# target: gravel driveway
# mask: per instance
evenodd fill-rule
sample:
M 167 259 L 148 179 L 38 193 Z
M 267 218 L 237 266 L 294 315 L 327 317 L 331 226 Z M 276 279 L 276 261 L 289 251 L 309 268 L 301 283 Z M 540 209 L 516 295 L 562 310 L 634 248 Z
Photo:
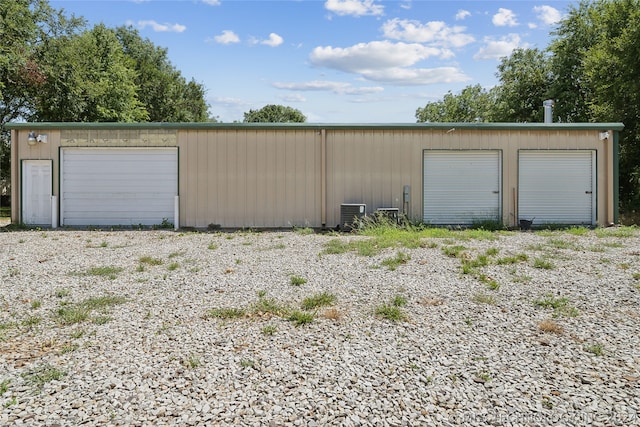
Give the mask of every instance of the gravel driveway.
M 614 228 L 596 230 L 514 233 L 448 233 L 442 237 L 425 237 L 418 246 L 378 248 L 370 237 L 287 232 L 187 233 L 168 231 L 110 231 L 47 230 L 0 233 L 0 425 L 205 425 L 306 426 L 593 425 L 640 425 L 640 229 Z

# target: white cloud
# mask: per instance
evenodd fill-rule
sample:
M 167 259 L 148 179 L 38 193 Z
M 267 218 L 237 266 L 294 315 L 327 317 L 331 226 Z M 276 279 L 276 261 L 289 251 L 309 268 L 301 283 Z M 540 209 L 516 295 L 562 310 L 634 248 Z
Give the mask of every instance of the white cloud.
M 547 5 L 541 6 L 536 6 L 532 9 L 536 14 L 537 18 L 545 24 L 548 25 L 554 25 L 562 19 L 562 15 L 560 11 L 552 7 Z
M 374 0 L 327 0 L 325 3 L 325 8 L 334 13 L 341 16 L 348 15 L 358 16 L 373 15 L 375 16 L 384 14 L 384 7 L 381 5 L 374 4 Z
M 396 67 L 378 70 L 371 70 L 362 74 L 368 79 L 374 81 L 399 85 L 424 85 L 440 83 L 450 83 L 468 81 L 469 77 L 465 75 L 462 71 L 454 67 L 424 68 L 405 68 Z
M 224 30 L 221 35 L 220 35 L 213 37 L 213 41 L 220 44 L 226 44 L 237 43 L 241 40 L 239 38 L 233 31 L 229 30 Z
M 262 44 L 274 47 L 278 46 L 282 44 L 284 40 L 282 37 L 275 33 L 270 33 L 269 38 L 260 42 Z
M 288 94 L 280 96 L 278 97 L 281 99 L 286 102 L 306 102 L 306 98 L 300 94 L 296 93 L 292 93 L 294 94 Z
M 487 37 L 484 39 L 485 45 L 474 55 L 473 59 L 499 59 L 506 56 L 509 56 L 513 50 L 519 47 L 525 47 L 528 45 L 520 45 L 521 39 L 517 34 L 509 34 L 509 35 L 496 39 L 492 37 Z
M 434 56 L 449 57 L 450 51 L 415 43 L 409 44 L 400 42 L 396 43 L 388 41 L 377 41 L 368 43 L 362 43 L 346 48 L 318 47 L 313 50 L 310 56 L 310 60 L 313 65 L 335 69 L 345 72 L 361 75 L 365 79 L 378 82 L 384 82 L 402 85 L 418 85 L 442 82 L 464 81 L 468 78 L 457 68 L 447 67 L 430 69 L 426 68 L 408 68 L 419 62 Z
M 418 21 L 412 20 L 402 20 L 395 18 L 384 23 L 382 27 L 384 37 L 411 42 L 428 43 L 443 46 L 461 47 L 474 41 L 473 36 L 465 33 L 466 28 L 461 26 L 450 27 L 445 23 L 441 21 L 431 21 L 423 24 Z
M 271 86 L 280 89 L 299 91 L 329 91 L 337 94 L 358 95 L 375 93 L 383 91 L 385 89 L 379 86 L 363 87 L 353 87 L 350 83 L 330 81 L 316 80 L 312 81 L 296 83 L 292 82 L 274 82 Z
M 416 43 L 395 43 L 388 41 L 375 41 L 367 43 L 360 43 L 347 48 L 317 47 L 311 52 L 310 59 L 314 65 L 355 73 L 360 73 L 372 69 L 410 66 L 429 57 L 442 55 L 443 50 L 433 47 L 429 47 Z
M 513 27 L 518 25 L 515 13 L 508 9 L 503 8 L 499 8 L 498 13 L 493 16 L 492 21 L 494 25 L 499 26 L 506 26 Z
M 155 32 L 176 32 L 180 33 L 186 30 L 186 26 L 179 24 L 160 24 L 153 20 L 142 20 L 137 22 L 136 26 L 140 29 L 143 29 L 147 27 L 151 27 Z M 130 21 L 128 21 L 129 26 L 134 24 Z
M 455 20 L 463 20 L 471 15 L 471 14 L 469 11 L 461 9 L 462 10 L 458 10 L 457 14 L 455 16 Z
M 219 6 L 221 3 L 221 1 L 219 0 L 202 0 L 203 3 L 213 6 Z

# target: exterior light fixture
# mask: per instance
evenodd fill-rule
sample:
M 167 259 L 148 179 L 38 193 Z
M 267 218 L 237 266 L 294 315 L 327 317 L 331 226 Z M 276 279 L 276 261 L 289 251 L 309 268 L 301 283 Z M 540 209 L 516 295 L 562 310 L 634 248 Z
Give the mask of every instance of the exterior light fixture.
M 30 133 L 29 131 L 27 142 L 29 146 L 33 146 L 37 143 L 47 143 L 47 135 L 45 134 L 36 134 L 35 132 L 31 131 Z
M 32 146 L 36 144 L 37 142 L 37 138 L 35 132 L 29 132 L 27 141 L 28 143 L 28 145 Z

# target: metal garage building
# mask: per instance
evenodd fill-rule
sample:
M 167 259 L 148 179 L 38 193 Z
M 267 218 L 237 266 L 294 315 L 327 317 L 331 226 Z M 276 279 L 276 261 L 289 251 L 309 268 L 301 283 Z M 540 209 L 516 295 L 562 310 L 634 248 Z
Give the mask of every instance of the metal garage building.
M 274 228 L 299 226 L 334 227 L 341 222 L 342 204 L 361 205 L 368 215 L 380 208 L 396 209 L 413 220 L 440 225 L 468 225 L 481 220 L 495 220 L 514 227 L 523 219 L 556 224 L 604 225 L 617 222 L 618 132 L 624 127 L 618 123 L 588 124 L 508 124 L 504 123 L 370 124 L 86 123 L 16 123 L 7 125 L 12 131 L 12 222 L 52 226 L 115 225 L 154 225 L 168 222 L 184 227 L 205 228 L 212 224 L 225 228 L 261 227 Z

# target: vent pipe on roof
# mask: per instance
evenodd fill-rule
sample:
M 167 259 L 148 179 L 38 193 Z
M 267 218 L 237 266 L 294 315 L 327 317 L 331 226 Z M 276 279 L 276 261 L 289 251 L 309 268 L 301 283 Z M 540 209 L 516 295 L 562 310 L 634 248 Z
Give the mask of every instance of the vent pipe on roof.
M 544 123 L 552 123 L 553 121 L 553 109 L 554 101 L 552 100 L 545 100 L 544 102 L 543 100 L 544 116 Z

